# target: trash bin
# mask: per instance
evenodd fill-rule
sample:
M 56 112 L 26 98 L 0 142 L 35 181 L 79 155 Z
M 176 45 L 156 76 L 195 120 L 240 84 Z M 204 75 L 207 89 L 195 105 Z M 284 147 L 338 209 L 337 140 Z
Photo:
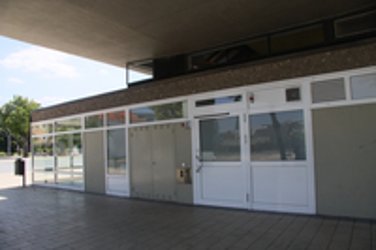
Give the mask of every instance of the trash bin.
M 25 161 L 23 159 L 19 158 L 17 158 L 15 162 L 15 175 L 24 175 L 25 171 Z

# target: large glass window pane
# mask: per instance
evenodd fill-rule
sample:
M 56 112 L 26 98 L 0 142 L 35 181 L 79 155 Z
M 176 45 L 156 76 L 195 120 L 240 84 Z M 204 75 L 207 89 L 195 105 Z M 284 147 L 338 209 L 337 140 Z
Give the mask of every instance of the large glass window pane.
M 71 134 L 68 134 L 64 135 L 59 135 L 55 137 L 55 147 L 57 158 L 57 170 L 60 171 L 68 171 L 71 167 L 70 145 L 72 144 L 71 139 L 72 135 Z
M 48 136 L 44 137 L 32 138 L 33 150 L 33 162 L 34 170 L 47 171 L 49 172 L 54 171 L 54 164 L 53 149 L 53 145 L 52 136 Z
M 376 30 L 376 11 L 374 10 L 372 11 L 355 15 L 348 17 L 342 18 L 335 21 L 335 33 L 338 38 L 340 38 L 350 36 L 357 35 L 374 31 Z
M 85 127 L 86 129 L 90 128 L 94 128 L 103 127 L 103 114 L 99 114 L 97 115 L 93 115 L 85 117 Z
M 252 115 L 250 117 L 251 149 L 251 161 L 268 161 L 301 160 L 305 160 L 306 158 L 305 138 L 304 125 L 303 111 L 299 110 L 297 111 L 291 111 L 267 113 Z
M 201 120 L 199 125 L 200 133 L 200 152 L 202 161 L 240 161 L 240 154 L 239 117 L 229 117 L 225 118 L 204 120 Z
M 83 156 L 82 149 L 81 134 L 72 134 L 73 138 L 72 143 L 73 141 L 71 153 L 72 157 L 72 161 L 73 171 L 75 173 L 83 173 Z
M 79 174 L 58 173 L 57 176 L 57 183 L 60 185 L 75 187 L 79 187 L 83 186 L 83 175 Z
M 83 180 L 83 159 L 82 150 L 81 133 L 71 134 L 59 135 L 55 137 L 55 147 L 57 158 L 57 182 L 61 184 L 62 182 L 66 185 L 70 184 L 76 186 L 82 184 Z
M 324 43 L 325 39 L 325 35 L 323 25 L 320 24 L 307 27 L 296 29 L 292 31 L 280 33 L 275 35 L 271 36 L 271 49 L 272 53 L 280 53 L 307 48 L 312 46 L 316 46 Z
M 354 76 L 350 78 L 351 86 L 351 91 L 352 99 L 376 98 L 376 74 L 366 74 L 362 75 Z
M 165 104 L 159 105 L 146 107 L 131 109 L 130 112 L 130 122 L 133 123 L 149 122 L 163 120 L 176 119 L 183 118 L 187 116 L 187 111 L 186 102 L 176 102 L 174 103 Z
M 70 119 L 59 121 L 58 120 L 55 124 L 55 128 L 56 132 L 70 131 L 73 130 L 80 130 L 81 128 L 81 119 L 79 118 L 72 118 L 74 119 Z
M 107 113 L 106 116 L 107 122 L 107 126 L 112 126 L 121 125 L 125 124 L 125 112 L 123 111 L 117 111 L 119 112 L 115 112 Z
M 45 123 L 47 124 L 43 124 L 33 125 L 32 128 L 32 135 L 37 135 L 48 134 L 53 132 L 53 128 L 52 123 Z
M 121 174 L 125 174 L 126 165 L 125 142 L 125 129 L 116 129 L 112 130 L 107 131 L 107 149 L 108 154 L 107 158 L 108 170 L 108 174 L 118 175 Z
M 34 171 L 34 175 L 33 182 L 37 184 L 53 184 L 55 183 L 54 178 L 54 172 L 38 171 Z
M 190 66 L 191 70 L 199 70 L 211 68 L 222 65 L 238 63 L 247 61 L 265 56 L 268 52 L 268 46 L 267 37 L 258 38 L 237 44 L 234 44 L 220 48 L 212 50 L 206 51 L 190 56 Z

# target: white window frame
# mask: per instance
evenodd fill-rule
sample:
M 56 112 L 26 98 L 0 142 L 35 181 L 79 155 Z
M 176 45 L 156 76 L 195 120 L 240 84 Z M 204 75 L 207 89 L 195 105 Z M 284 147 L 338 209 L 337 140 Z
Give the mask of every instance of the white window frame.
M 129 177 L 130 166 L 129 157 L 129 142 L 128 129 L 134 127 L 182 122 L 187 122 L 192 123 L 195 116 L 202 115 L 208 115 L 218 113 L 240 111 L 245 113 L 247 117 L 245 134 L 249 139 L 249 115 L 260 113 L 285 111 L 302 109 L 304 112 L 306 155 L 306 160 L 309 164 L 310 178 L 310 184 L 313 188 L 310 192 L 311 197 L 315 197 L 314 153 L 313 145 L 312 124 L 312 111 L 318 109 L 376 103 L 376 98 L 359 99 L 351 100 L 350 77 L 356 75 L 376 73 L 376 66 L 370 66 L 361 68 L 308 76 L 285 80 L 251 85 L 201 93 L 139 103 L 131 105 L 124 105 L 116 107 L 51 119 L 36 122 L 32 122 L 32 126 L 37 124 L 52 123 L 53 129 L 52 133 L 40 135 L 31 135 L 32 138 L 43 136 L 52 136 L 55 146 L 55 136 L 64 134 L 81 133 L 81 139 L 84 132 L 104 130 L 104 136 L 107 137 L 107 131 L 113 129 L 124 128 L 126 137 L 126 149 L 127 167 L 126 172 L 128 183 L 130 182 Z M 180 101 L 187 103 L 187 118 L 176 119 L 130 124 L 130 110 L 135 108 L 166 104 Z M 268 105 L 252 110 L 253 105 L 249 104 L 249 94 L 256 91 L 277 88 L 291 88 L 293 87 L 299 87 L 301 92 L 301 100 L 288 102 L 282 105 Z M 312 104 L 311 83 L 315 81 L 323 81 L 343 77 L 345 81 L 345 93 L 346 99 L 341 101 L 333 101 Z M 242 101 L 229 104 L 196 107 L 195 102 L 200 100 L 227 96 L 242 95 Z M 81 129 L 61 132 L 56 132 L 55 122 L 74 118 L 81 118 Z M 104 114 L 104 126 L 100 128 L 89 129 L 85 129 L 84 122 L 84 117 L 93 114 L 100 114 Z M 125 111 L 125 124 L 113 126 L 107 126 L 107 113 L 119 111 Z M 195 149 L 194 147 L 197 136 L 197 131 L 192 130 L 191 134 L 192 142 L 192 162 L 194 162 Z M 107 177 L 107 138 L 104 139 L 105 161 L 104 165 Z M 316 202 L 315 198 L 312 201 L 313 212 L 315 212 Z M 54 155 L 56 157 L 55 147 L 54 145 Z M 249 142 L 246 147 L 250 147 Z M 84 144 L 82 148 L 84 153 Z M 56 170 L 56 161 L 55 163 L 55 172 Z M 69 188 L 64 186 L 65 189 Z

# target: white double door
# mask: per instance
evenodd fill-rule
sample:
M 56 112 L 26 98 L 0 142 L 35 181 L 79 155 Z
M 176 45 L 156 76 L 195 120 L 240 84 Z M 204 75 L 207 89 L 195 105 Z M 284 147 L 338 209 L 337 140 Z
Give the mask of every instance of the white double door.
M 310 162 L 311 157 L 307 145 L 307 117 L 302 109 L 296 109 L 285 111 L 267 111 L 250 115 L 245 112 L 241 113 L 228 112 L 221 115 L 209 115 L 196 117 L 194 126 L 195 132 L 195 159 L 194 176 L 195 204 L 263 210 L 291 212 L 314 213 L 315 209 L 313 175 L 313 168 Z
M 246 125 L 244 121 L 244 116 L 240 113 L 227 113 L 220 115 L 201 116 L 195 119 L 195 129 L 196 133 L 195 138 L 196 143 L 194 176 L 195 178 L 195 203 L 199 204 L 228 207 L 249 208 L 249 168 L 246 144 L 247 146 Z

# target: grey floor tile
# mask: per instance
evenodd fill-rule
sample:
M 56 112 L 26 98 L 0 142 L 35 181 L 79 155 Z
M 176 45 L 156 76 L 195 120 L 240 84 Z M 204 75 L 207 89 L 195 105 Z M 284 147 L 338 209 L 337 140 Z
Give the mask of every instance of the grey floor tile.
M 155 202 L 127 199 L 50 189 L 29 187 L 24 189 L 20 188 L 0 190 L 0 195 L 8 198 L 0 202 L 0 249 L 80 249 L 164 249 L 290 249 L 376 249 L 376 229 L 375 222 L 367 221 L 331 219 L 318 217 L 272 213 L 253 212 L 249 211 L 186 206 Z

